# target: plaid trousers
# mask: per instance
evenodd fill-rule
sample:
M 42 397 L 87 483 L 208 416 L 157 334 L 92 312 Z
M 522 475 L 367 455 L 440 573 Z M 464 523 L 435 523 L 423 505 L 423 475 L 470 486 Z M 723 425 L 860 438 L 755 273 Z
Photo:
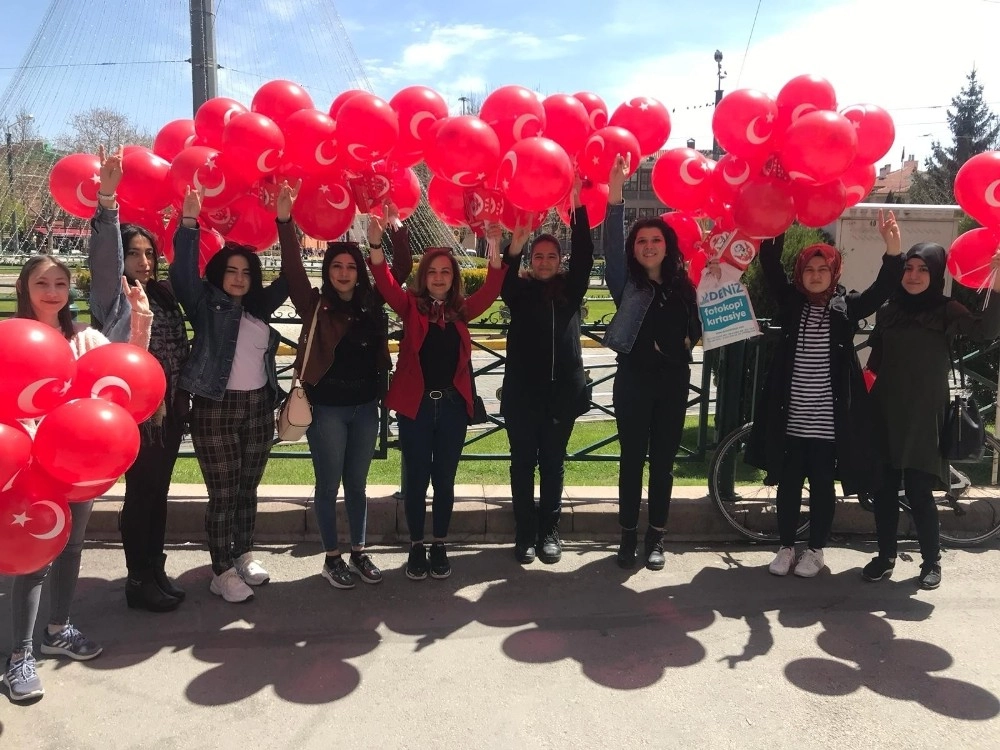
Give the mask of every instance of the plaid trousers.
M 195 395 L 191 413 L 191 435 L 196 455 L 207 487 L 208 499 L 205 521 L 213 572 L 219 576 L 234 565 L 234 560 L 252 549 L 257 507 L 257 490 L 265 469 L 274 436 L 274 401 L 271 389 L 266 386 L 253 391 L 227 391 L 220 402 Z

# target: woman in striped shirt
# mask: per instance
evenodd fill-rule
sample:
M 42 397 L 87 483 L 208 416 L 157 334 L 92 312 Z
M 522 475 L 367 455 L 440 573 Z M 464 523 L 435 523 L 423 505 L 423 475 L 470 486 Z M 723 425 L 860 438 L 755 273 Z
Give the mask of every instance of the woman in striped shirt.
M 778 302 L 782 336 L 776 349 L 746 453 L 746 462 L 766 471 L 770 481 L 778 483 L 777 505 L 780 548 L 768 571 L 782 577 L 792 570 L 800 577 L 814 577 L 824 566 L 823 550 L 832 526 L 835 507 L 834 481 L 839 478 L 846 494 L 873 489 L 878 466 L 871 443 L 873 424 L 862 373 L 852 342 L 860 320 L 875 313 L 898 285 L 902 272 L 899 231 L 891 211 L 886 219 L 879 211 L 878 226 L 887 246 L 877 278 L 865 292 L 847 292 L 839 283 L 842 261 L 837 249 L 822 243 L 803 248 L 796 261 L 791 283 L 781 264 L 784 236 L 762 243 L 760 260 L 767 287 Z M 796 563 L 794 547 L 805 479 L 809 480 L 810 531 L 808 547 Z

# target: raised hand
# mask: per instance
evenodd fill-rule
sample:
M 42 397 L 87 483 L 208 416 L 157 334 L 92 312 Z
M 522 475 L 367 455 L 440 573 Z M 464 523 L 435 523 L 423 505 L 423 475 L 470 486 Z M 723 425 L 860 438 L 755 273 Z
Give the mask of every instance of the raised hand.
M 393 202 L 387 200 L 382 203 L 382 209 L 380 214 L 374 212 L 370 213 L 367 236 L 370 247 L 380 246 L 386 227 L 399 228 L 401 225 L 398 208 Z
M 580 193 L 583 186 L 583 181 L 577 172 L 574 176 L 574 180 L 570 195 L 571 208 L 574 210 L 580 207 Z
M 197 226 L 198 218 L 201 212 L 204 195 L 204 189 L 193 190 L 191 186 L 187 186 L 182 206 L 182 225 L 192 228 Z
M 489 266 L 493 268 L 500 268 L 501 264 L 501 260 L 500 241 L 489 236 L 489 233 L 493 226 L 487 226 L 487 236 L 488 238 L 486 254 L 488 259 Z
M 123 150 L 120 146 L 116 151 L 108 156 L 102 143 L 98 150 L 100 165 L 100 180 L 99 193 L 108 196 L 114 196 L 123 176 L 122 161 Z
M 134 286 L 130 286 L 126 277 L 122 275 L 122 289 L 128 301 L 133 312 L 137 312 L 143 314 L 150 314 L 150 309 L 147 296 L 142 286 L 138 281 Z
M 531 233 L 530 226 L 523 226 L 519 223 L 515 225 L 512 235 L 512 240 L 508 252 L 511 257 L 518 257 L 521 253 Z
M 901 234 L 894 215 L 893 211 L 890 210 L 887 217 L 885 217 L 882 209 L 879 209 L 877 216 L 877 227 L 886 245 L 886 254 L 893 256 L 901 254 Z
M 617 204 L 623 202 L 623 186 L 629 175 L 631 170 L 631 153 L 624 155 L 617 154 L 609 175 L 609 203 Z
M 281 221 L 288 221 L 291 217 L 292 208 L 300 190 L 302 183 L 300 178 L 296 183 L 294 187 L 290 186 L 287 180 L 283 182 L 279 189 L 278 195 L 276 201 L 276 207 L 277 219 Z

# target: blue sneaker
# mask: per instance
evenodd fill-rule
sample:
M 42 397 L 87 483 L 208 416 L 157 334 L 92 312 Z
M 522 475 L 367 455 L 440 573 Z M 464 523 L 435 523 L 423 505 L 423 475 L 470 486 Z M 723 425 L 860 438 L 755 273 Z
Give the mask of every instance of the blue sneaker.
M 43 632 L 43 637 L 40 649 L 43 654 L 67 656 L 78 661 L 84 661 L 92 659 L 100 655 L 103 649 L 100 645 L 92 641 L 85 636 L 71 624 L 67 624 L 63 630 L 54 635 L 50 635 L 47 628 Z
M 16 659 L 13 655 L 7 660 L 3 682 L 8 688 L 9 696 L 12 701 L 22 701 L 41 697 L 45 693 L 37 672 L 33 655 L 29 652 L 21 652 L 21 656 Z

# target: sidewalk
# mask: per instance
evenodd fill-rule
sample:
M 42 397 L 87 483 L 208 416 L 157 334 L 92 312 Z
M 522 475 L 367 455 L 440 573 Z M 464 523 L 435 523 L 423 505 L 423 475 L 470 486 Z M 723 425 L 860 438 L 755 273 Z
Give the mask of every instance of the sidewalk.
M 505 543 L 513 540 L 514 526 L 509 486 L 456 485 L 456 500 L 449 539 L 470 543 Z M 312 505 L 313 487 L 309 485 L 261 485 L 255 539 L 262 543 L 293 543 L 320 540 Z M 560 533 L 565 539 L 610 542 L 619 540 L 620 530 L 617 520 L 617 487 L 565 487 Z M 704 486 L 674 486 L 667 537 L 673 541 L 713 542 L 742 540 L 717 511 Z M 204 484 L 174 484 L 171 488 L 167 535 L 168 542 L 203 542 L 204 516 L 207 494 Z M 369 544 L 404 542 L 408 537 L 402 502 L 392 497 L 398 487 L 386 485 L 369 485 L 367 536 Z M 120 541 L 117 521 L 125 485 L 119 482 L 108 494 L 97 500 L 88 527 L 88 540 Z M 834 533 L 873 537 L 874 519 L 852 499 L 838 503 Z M 338 527 L 345 542 L 348 526 L 343 502 L 337 502 Z M 639 524 L 645 526 L 645 506 Z

